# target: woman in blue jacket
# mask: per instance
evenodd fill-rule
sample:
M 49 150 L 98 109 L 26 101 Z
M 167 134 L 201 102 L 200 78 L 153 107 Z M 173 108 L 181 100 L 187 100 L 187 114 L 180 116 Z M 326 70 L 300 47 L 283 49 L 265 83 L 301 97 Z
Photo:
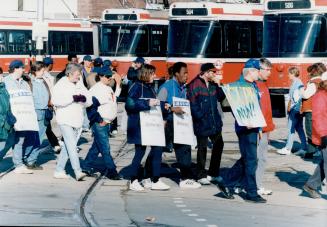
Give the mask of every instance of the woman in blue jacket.
M 127 142 L 131 144 L 135 144 L 135 154 L 131 166 L 131 170 L 132 174 L 129 189 L 135 191 L 144 191 L 144 187 L 139 183 L 138 174 L 142 159 L 146 150 L 146 146 L 142 146 L 140 120 L 140 112 L 150 110 L 152 106 L 161 105 L 163 112 L 168 106 L 156 99 L 156 93 L 153 88 L 152 85 L 155 75 L 155 67 L 146 63 L 139 71 L 138 78 L 131 86 L 129 90 L 125 106 L 128 116 Z M 160 180 L 160 170 L 162 154 L 162 147 L 155 146 L 151 146 L 151 150 L 148 158 L 152 163 L 152 167 L 151 190 L 167 190 L 171 188 Z

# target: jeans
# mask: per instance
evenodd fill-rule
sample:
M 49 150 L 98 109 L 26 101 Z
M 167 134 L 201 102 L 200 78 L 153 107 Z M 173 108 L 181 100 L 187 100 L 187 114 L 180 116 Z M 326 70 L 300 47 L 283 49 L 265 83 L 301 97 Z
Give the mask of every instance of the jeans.
M 267 161 L 268 145 L 268 133 L 262 133 L 262 136 L 259 141 L 257 149 L 257 158 L 258 160 L 256 174 L 256 181 L 258 188 L 259 188 L 263 186 L 262 183 L 266 165 L 267 165 Z
M 38 152 L 32 152 L 35 150 L 40 147 L 39 135 L 37 131 L 16 131 L 13 137 L 9 138 L 8 138 L 13 145 L 13 160 L 15 167 L 18 167 L 25 164 L 26 163 L 33 163 L 37 160 L 38 154 Z
M 239 186 L 244 187 L 249 197 L 254 197 L 258 195 L 257 192 L 256 174 L 257 164 L 257 145 L 258 133 L 256 132 L 247 131 L 242 133 L 237 134 L 239 141 L 239 145 L 241 157 L 228 171 L 224 178 L 225 182 L 225 186 L 232 188 Z
M 151 150 L 148 159 L 151 160 L 152 166 L 152 180 L 155 181 L 160 178 L 160 174 L 162 155 L 162 147 L 155 146 L 151 146 Z M 135 144 L 135 154 L 132 161 L 131 168 L 131 180 L 137 179 L 139 173 L 141 162 L 146 150 L 146 146 Z
M 15 132 L 13 129 L 8 135 L 7 140 L 5 141 L 1 141 L 0 144 L 0 160 L 4 158 L 9 150 L 14 146 L 15 142 Z
M 208 175 L 215 177 L 219 176 L 220 172 L 221 157 L 222 155 L 224 144 L 221 132 L 218 133 L 214 135 L 210 136 L 209 137 L 213 144 L 209 169 L 208 171 Z M 206 164 L 207 148 L 208 137 L 197 136 L 198 149 L 197 154 L 197 169 L 198 173 L 197 174 L 199 179 L 207 177 L 207 173 L 205 167 Z
M 46 131 L 46 135 L 50 144 L 52 147 L 59 146 L 59 143 L 57 138 L 55 134 L 53 133 L 51 123 L 47 126 Z
M 58 158 L 56 169 L 57 172 L 63 172 L 65 169 L 66 164 L 69 158 L 73 169 L 75 173 L 81 171 L 78 153 L 77 152 L 77 144 L 81 129 L 79 128 L 74 128 L 70 126 L 66 125 L 59 125 L 62 135 L 64 139 L 64 144 Z
M 308 153 L 314 153 L 316 150 L 317 146 L 312 143 L 312 112 L 306 112 L 304 113 L 305 121 L 305 130 L 307 138 L 308 148 Z
M 298 112 L 294 110 L 291 110 L 289 114 L 288 123 L 288 136 L 287 140 L 286 147 L 288 150 L 291 150 L 293 146 L 295 130 L 298 134 L 301 142 L 301 147 L 303 150 L 307 150 L 306 136 L 304 132 L 303 125 L 303 115 Z
M 322 159 L 321 159 L 319 164 L 316 168 L 313 174 L 309 179 L 306 184 L 311 188 L 316 190 L 317 188 L 321 186 L 322 182 L 326 177 L 327 169 L 327 147 L 326 147 L 321 150 L 322 155 Z
M 110 153 L 109 135 L 110 129 L 110 125 L 108 124 L 105 126 L 101 126 L 97 123 L 96 123 L 92 125 L 92 130 L 94 138 L 93 144 L 92 145 L 83 163 L 83 168 L 88 169 L 92 168 L 92 164 L 97 158 L 100 152 L 104 161 L 106 168 L 109 172 L 109 174 L 116 174 L 116 165 L 115 165 Z

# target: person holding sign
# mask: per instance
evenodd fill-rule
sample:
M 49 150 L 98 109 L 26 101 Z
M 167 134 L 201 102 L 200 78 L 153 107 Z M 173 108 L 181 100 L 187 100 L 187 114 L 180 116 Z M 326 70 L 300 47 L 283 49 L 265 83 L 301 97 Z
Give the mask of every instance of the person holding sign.
M 168 109 L 169 106 L 165 104 L 156 98 L 156 94 L 152 86 L 155 75 L 155 67 L 146 63 L 138 72 L 138 78 L 130 87 L 125 107 L 128 115 L 127 138 L 127 142 L 131 144 L 135 144 L 135 154 L 131 166 L 131 178 L 129 186 L 130 190 L 137 191 L 144 191 L 144 187 L 139 183 L 138 174 L 143 156 L 144 156 L 147 146 L 145 145 L 145 141 L 142 141 L 142 135 L 146 132 L 142 131 L 148 127 L 152 127 L 158 125 L 163 124 L 162 116 L 159 115 L 159 119 L 161 116 L 161 122 L 149 122 L 145 124 L 145 128 L 141 128 L 142 123 L 140 117 L 141 112 L 149 111 L 155 107 L 160 105 L 162 110 Z M 164 144 L 164 133 L 162 133 L 161 138 L 155 138 L 155 136 L 148 135 L 150 140 L 163 140 L 162 146 L 151 146 L 151 150 L 148 158 L 152 163 L 151 190 L 168 190 L 170 187 L 160 180 L 160 171 L 162 155 L 162 151 Z M 143 140 L 146 139 L 143 135 Z M 152 133 L 156 133 L 154 130 Z
M 191 130 L 185 130 L 183 134 L 183 143 L 174 141 L 174 119 L 179 117 L 180 118 L 186 118 L 186 112 L 182 109 L 190 106 L 189 102 L 186 98 L 186 89 L 185 85 L 188 77 L 187 65 L 182 62 L 178 62 L 173 65 L 172 72 L 173 78 L 165 82 L 159 89 L 158 98 L 164 102 L 168 102 L 172 106 L 166 120 L 165 129 L 166 140 L 166 144 L 173 142 L 173 146 L 175 151 L 176 158 L 179 165 L 182 180 L 180 181 L 179 186 L 182 188 L 200 188 L 202 185 L 194 181 L 194 177 L 191 170 L 191 145 L 187 143 L 185 133 L 191 132 L 190 137 L 193 141 L 194 132 L 193 134 L 192 119 L 190 116 L 190 123 Z M 174 98 L 180 98 L 178 103 L 176 102 L 177 107 L 174 104 Z
M 219 113 L 217 103 L 223 101 L 225 96 L 220 86 L 220 78 L 216 75 L 217 71 L 213 63 L 206 63 L 201 65 L 201 72 L 194 80 L 189 83 L 187 92 L 190 102 L 192 117 L 193 117 L 194 131 L 197 138 L 198 147 L 197 156 L 197 160 L 198 182 L 203 185 L 207 185 L 211 182 L 220 184 L 222 180 L 219 176 L 220 165 L 224 144 L 222 136 L 222 128 L 223 124 Z M 210 165 L 208 173 L 205 168 L 207 152 L 207 143 L 209 137 L 213 144 Z
M 23 174 L 30 174 L 34 172 L 27 168 L 25 164 L 30 162 L 32 160 L 36 160 L 36 153 L 26 155 L 30 149 L 34 146 L 39 144 L 38 131 L 39 130 L 38 126 L 37 117 L 34 106 L 33 98 L 32 94 L 31 89 L 27 82 L 23 80 L 24 66 L 23 62 L 19 60 L 13 60 L 9 66 L 9 75 L 3 79 L 7 90 L 10 96 L 10 102 L 13 114 L 17 120 L 14 126 L 15 132 L 13 135 L 8 137 L 9 143 L 14 144 L 13 153 L 13 160 L 15 167 L 14 173 Z
M 237 120 L 235 122 L 235 130 L 238 137 L 239 142 L 239 146 L 241 157 L 228 171 L 225 177 L 224 175 L 225 184 L 229 189 L 233 189 L 237 186 L 243 187 L 246 191 L 245 200 L 250 202 L 259 203 L 265 203 L 266 199 L 262 198 L 257 191 L 256 175 L 257 163 L 257 151 L 259 132 L 262 129 L 259 127 L 255 127 L 255 122 L 250 122 L 250 125 L 246 126 L 241 126 Z M 260 102 L 260 95 L 259 90 L 255 82 L 258 80 L 259 76 L 260 65 L 259 60 L 254 59 L 250 59 L 245 63 L 242 74 L 238 82 L 235 82 L 240 86 L 250 87 L 251 90 L 253 90 L 256 96 L 258 102 Z M 226 198 L 233 198 L 231 194 Z M 233 100 L 229 100 L 230 104 Z
M 81 171 L 79 159 L 77 151 L 77 144 L 82 128 L 84 117 L 84 108 L 89 107 L 92 103 L 92 98 L 89 92 L 83 84 L 81 79 L 82 71 L 82 67 L 76 63 L 69 63 L 66 68 L 66 76 L 59 80 L 53 88 L 52 98 L 52 102 L 56 110 L 56 119 L 62 134 L 64 140 L 64 144 L 58 158 L 56 169 L 54 173 L 54 178 L 61 179 L 65 179 L 69 178 L 65 171 L 66 164 L 69 158 L 75 174 L 75 178 L 78 182 L 81 180 L 87 175 Z

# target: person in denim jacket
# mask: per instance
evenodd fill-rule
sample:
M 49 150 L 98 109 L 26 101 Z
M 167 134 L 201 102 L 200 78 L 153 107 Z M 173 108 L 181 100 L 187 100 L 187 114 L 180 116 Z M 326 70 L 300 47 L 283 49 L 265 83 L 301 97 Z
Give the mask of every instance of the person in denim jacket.
M 289 104 L 288 131 L 288 136 L 286 145 L 284 148 L 277 150 L 277 153 L 284 155 L 290 155 L 293 146 L 295 130 L 298 134 L 301 142 L 301 152 L 306 153 L 307 147 L 306 137 L 303 126 L 303 116 L 301 112 L 300 113 L 302 100 L 300 93 L 300 91 L 304 86 L 302 82 L 299 77 L 300 75 L 299 69 L 296 67 L 291 67 L 288 71 L 289 78 L 292 82 L 289 92 L 289 96 L 290 100 Z

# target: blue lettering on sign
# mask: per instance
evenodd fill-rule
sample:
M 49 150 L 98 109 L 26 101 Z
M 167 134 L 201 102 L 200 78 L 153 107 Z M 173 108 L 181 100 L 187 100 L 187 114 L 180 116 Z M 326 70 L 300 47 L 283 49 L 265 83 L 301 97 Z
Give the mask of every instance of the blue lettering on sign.
M 238 107 L 236 110 L 238 114 L 241 119 L 247 119 L 255 117 L 255 114 L 254 103 L 250 103 L 247 105 Z
M 189 102 L 185 101 L 175 101 L 174 104 L 174 106 L 189 106 Z

